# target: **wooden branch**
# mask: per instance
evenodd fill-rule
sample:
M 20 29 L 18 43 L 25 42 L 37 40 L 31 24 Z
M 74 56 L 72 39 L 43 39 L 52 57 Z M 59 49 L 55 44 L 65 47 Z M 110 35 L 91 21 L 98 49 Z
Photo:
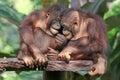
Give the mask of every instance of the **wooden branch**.
M 24 65 L 26 64 L 24 62 L 19 60 L 16 58 L 8 58 L 6 59 L 0 58 L 0 71 L 21 71 L 32 70 L 36 70 L 37 68 L 37 70 L 41 69 L 39 70 L 43 69 L 47 71 L 81 71 L 79 70 L 85 71 L 89 70 L 91 65 L 93 65 L 93 62 L 89 60 L 78 60 L 74 61 L 76 60 L 73 61 L 69 61 L 71 62 L 67 63 L 63 61 L 53 60 L 56 58 L 52 58 L 52 60 L 49 60 L 47 65 L 45 66 L 47 67 L 40 67 L 30 68 Z

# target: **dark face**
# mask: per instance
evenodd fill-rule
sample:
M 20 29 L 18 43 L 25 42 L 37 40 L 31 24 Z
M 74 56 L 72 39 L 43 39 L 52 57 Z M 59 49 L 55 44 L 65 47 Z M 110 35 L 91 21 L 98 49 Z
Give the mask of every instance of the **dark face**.
M 61 13 L 61 12 L 64 8 L 60 6 L 56 5 L 54 5 L 50 7 L 42 10 L 40 12 L 39 10 L 39 15 L 35 17 L 37 17 L 37 19 L 35 25 L 36 27 L 40 27 L 44 32 L 50 34 L 50 35 L 54 34 L 54 35 L 58 33 L 60 31 L 58 31 L 61 27 L 59 24 L 59 17 Z
M 56 34 L 61 33 L 62 27 L 63 26 L 61 26 L 59 21 L 53 21 L 50 27 L 50 32 L 54 35 L 58 35 Z
M 75 10 L 69 9 L 66 10 L 62 13 L 61 20 L 62 25 L 66 27 L 64 28 L 66 28 L 71 31 L 72 31 L 77 27 L 78 29 L 79 24 L 79 20 L 80 20 L 79 16 L 79 12 Z
M 65 29 L 67 28 L 63 26 L 60 22 L 61 21 L 54 21 L 51 26 L 50 29 L 51 33 L 54 35 L 59 34 L 57 33 L 64 35 L 69 41 L 72 37 L 72 32 L 67 29 Z
M 52 27 L 50 26 L 53 25 L 55 22 L 55 25 L 58 20 L 59 22 L 59 17 L 61 13 L 64 8 L 60 6 L 56 5 L 54 5 L 50 7 L 45 10 L 46 16 L 47 20 L 46 18 L 46 23 L 48 27 Z
M 60 18 L 60 16 L 63 10 L 64 9 L 60 7 L 56 8 L 58 7 L 52 7 L 52 8 L 50 11 L 48 8 L 49 15 L 48 16 L 48 20 L 47 20 L 49 25 L 50 31 L 53 35 L 55 35 L 59 33 L 59 34 L 63 34 L 69 39 L 72 37 L 69 35 L 70 33 L 70 31 L 66 30 L 68 29 L 63 28 L 60 21 L 61 21 Z
M 69 10 L 65 10 L 61 16 L 61 24 L 63 27 L 63 34 L 67 36 L 69 35 L 70 40 L 75 34 L 76 33 L 77 33 L 79 26 L 79 13 L 76 11 L 71 10 L 67 9 Z
M 54 35 L 59 34 L 57 33 L 62 34 L 62 31 L 63 29 L 60 23 L 60 18 L 61 12 L 62 12 L 64 8 L 60 6 L 53 6 L 50 8 L 48 8 L 47 13 L 48 11 L 49 16 L 48 14 L 47 23 L 48 29 L 50 29 L 50 32 Z
M 88 36 L 88 35 L 87 28 L 88 30 L 87 26 L 88 28 L 89 18 L 87 18 L 84 16 L 83 15 L 85 14 L 80 14 L 79 10 L 69 9 L 65 11 L 64 11 L 61 17 L 61 25 L 66 29 L 72 33 L 73 37 L 71 40 L 76 40 L 82 37 L 84 37 Z

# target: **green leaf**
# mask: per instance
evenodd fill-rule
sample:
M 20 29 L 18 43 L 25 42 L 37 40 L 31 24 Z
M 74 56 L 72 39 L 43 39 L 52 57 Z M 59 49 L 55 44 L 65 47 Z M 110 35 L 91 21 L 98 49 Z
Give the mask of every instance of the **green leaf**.
M 116 16 L 120 14 L 120 0 L 114 0 L 112 7 L 108 10 L 109 11 L 105 13 L 104 18 L 105 20 L 112 16 Z
M 119 15 L 113 16 L 110 17 L 105 20 L 105 22 L 106 22 L 108 26 L 108 30 L 110 30 L 116 27 L 120 28 L 120 13 Z
M 13 71 L 9 72 L 5 72 L 0 75 L 5 79 L 2 80 L 21 80 L 23 79 L 19 79 L 21 78 Z
M 116 38 L 116 34 L 120 31 L 120 28 L 114 28 L 108 32 L 108 36 L 109 42 L 112 47 L 112 49 L 115 43 Z
M 13 54 L 10 53 L 12 53 L 17 50 L 18 50 L 20 41 L 19 38 L 18 31 L 16 25 L 13 24 L 9 22 L 5 19 L 0 19 L 0 53 L 4 53 L 4 55 L 8 55 L 13 56 Z M 17 54 L 14 53 L 15 56 Z
M 3 78 L 4 77 L 0 76 L 0 80 L 3 80 Z
M 21 72 L 19 76 L 20 76 L 22 80 L 42 80 L 42 73 L 43 75 L 42 71 L 31 71 L 27 72 L 23 71 L 24 72 Z
M 6 19 L 15 24 L 18 26 L 20 23 L 22 19 L 18 14 L 20 13 L 16 13 L 18 12 L 14 9 L 6 5 L 0 4 L 0 17 L 6 18 Z
M 114 55 L 110 61 L 111 65 L 111 68 L 114 68 L 118 66 L 120 59 L 120 50 L 118 53 L 118 50 L 116 54 L 115 52 Z
M 93 13 L 97 13 L 101 4 L 105 1 L 103 0 L 94 0 L 94 2 L 88 3 L 81 8 L 88 10 L 86 11 L 89 11 Z

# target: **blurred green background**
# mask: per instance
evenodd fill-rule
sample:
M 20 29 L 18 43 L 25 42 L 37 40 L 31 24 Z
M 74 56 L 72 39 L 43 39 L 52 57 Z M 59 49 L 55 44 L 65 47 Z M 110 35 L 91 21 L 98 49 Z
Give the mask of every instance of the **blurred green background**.
M 19 44 L 20 42 L 18 32 L 18 27 L 22 20 L 31 12 L 36 9 L 40 9 L 53 4 L 56 3 L 58 3 L 67 7 L 70 7 L 72 3 L 73 6 L 76 5 L 75 0 L 35 0 L 0 0 L 0 58 L 5 57 L 16 57 L 20 45 Z M 78 6 L 82 7 L 80 8 L 86 10 L 99 15 L 103 18 L 107 25 L 108 31 L 108 43 L 111 45 L 108 45 L 108 50 L 106 54 L 108 58 L 108 62 L 107 71 L 103 76 L 95 78 L 90 79 L 93 80 L 120 80 L 120 0 L 78 0 L 79 4 Z M 4 72 L 0 73 L 0 80 L 42 80 L 42 72 L 40 71 L 34 71 L 24 72 L 26 71 L 18 72 L 13 71 L 11 72 Z M 80 77 L 82 77 L 82 79 L 81 80 L 87 80 L 83 73 L 79 73 Z M 79 78 L 75 80 L 79 80 L 81 79 Z

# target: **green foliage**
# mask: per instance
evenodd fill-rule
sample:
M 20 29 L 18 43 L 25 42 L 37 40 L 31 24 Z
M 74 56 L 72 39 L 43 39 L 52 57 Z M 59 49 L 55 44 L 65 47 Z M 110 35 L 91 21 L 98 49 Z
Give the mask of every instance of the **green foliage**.
M 19 25 L 20 21 L 22 20 L 18 14 L 16 10 L 6 5 L 2 5 L 1 3 L 0 8 L 0 17 L 6 18 L 8 20 L 14 24 Z
M 42 5 L 42 0 L 31 0 L 34 5 L 33 8 L 36 9 L 41 9 L 42 7 L 41 3 Z
M 120 25 L 120 21 L 119 23 L 120 18 L 120 14 L 118 15 L 114 16 L 116 15 L 110 17 L 105 20 L 108 25 L 108 30 L 110 30 L 116 27 L 118 27 L 119 29 Z
M 120 14 L 119 9 L 120 11 L 120 4 L 119 6 L 120 0 L 116 0 L 114 1 L 113 2 L 113 6 L 105 13 L 104 18 L 105 20 L 108 25 L 108 31 L 109 29 L 108 36 L 109 40 L 112 51 L 112 54 L 110 56 L 108 65 L 110 66 L 108 66 L 108 72 L 106 73 L 115 74 L 113 75 L 114 79 L 115 80 L 119 80 L 120 79 L 119 74 L 120 76 L 120 71 L 119 66 L 120 68 L 120 61 L 119 63 L 120 59 L 120 21 L 119 23 L 120 19 Z M 109 71 L 110 70 L 112 70 L 112 72 Z
M 42 71 L 31 71 L 27 72 L 25 71 L 24 73 L 24 71 L 20 73 L 19 76 L 21 79 L 22 80 L 42 80 Z
M 1 80 L 42 80 L 42 72 L 40 71 L 34 71 L 24 72 L 26 71 L 20 72 L 18 75 L 16 72 L 12 71 L 10 72 L 5 72 L 1 74 L 0 79 Z
M 0 80 L 21 80 L 21 78 L 13 71 L 9 72 L 5 72 L 1 74 L 1 77 L 4 78 Z
M 119 23 L 120 19 L 120 0 L 115 0 L 113 3 L 111 8 L 105 13 L 104 18 L 106 21 L 106 22 L 109 26 L 109 30 L 113 29 L 115 27 L 120 27 L 120 21 Z
M 4 53 L 3 56 L 4 54 L 13 56 L 17 54 L 13 53 L 15 54 L 11 54 L 15 51 L 13 50 L 17 50 L 19 47 L 19 38 L 18 31 L 16 25 L 12 24 L 13 23 L 7 22 L 9 21 L 3 18 L 0 18 L 0 53 Z
M 9 4 L 12 5 L 11 1 L 13 0 L 0 0 L 0 4 L 5 4 L 5 5 Z
M 13 9 L 15 8 L 10 7 L 10 5 L 5 5 L 8 4 L 7 0 L 4 0 L 6 1 L 2 3 L 1 1 L 0 6 L 0 53 L 3 53 L 1 54 L 0 54 L 2 58 L 3 57 L 6 56 L 6 57 L 11 56 L 15 56 L 15 54 L 16 56 L 15 51 L 17 51 L 19 47 L 19 37 L 17 28 L 22 20 L 23 20 L 23 14 L 18 13 L 17 10 Z
M 111 8 L 105 13 L 104 18 L 105 19 L 110 18 L 108 17 L 119 15 L 120 13 L 120 0 L 115 0 L 113 3 Z
M 105 1 L 103 0 L 96 0 L 93 2 L 89 2 L 82 7 L 84 9 L 93 13 L 97 13 L 100 7 L 100 5 Z
M 39 9 L 43 7 L 43 5 L 50 5 L 56 1 L 54 0 L 55 1 L 31 0 L 0 0 L 0 57 L 9 56 L 16 56 L 16 54 L 19 48 L 19 46 L 20 40 L 19 42 L 18 28 L 17 28 L 22 20 L 23 20 L 25 16 L 35 9 Z M 93 13 L 96 13 L 103 17 L 103 18 L 107 24 L 108 30 L 108 40 L 110 44 L 110 52 L 112 52 L 107 55 L 109 55 L 108 60 L 108 65 L 106 74 L 98 78 L 93 78 L 90 80 L 120 80 L 120 4 L 120 0 L 93 0 L 96 2 L 88 2 L 81 8 L 87 10 Z M 18 74 L 15 72 L 5 72 L 1 74 L 0 79 L 1 80 L 41 80 L 42 78 L 42 72 L 36 71 L 32 71 L 28 72 L 21 72 Z M 79 72 L 77 73 L 82 74 L 78 80 L 82 78 L 82 80 L 87 80 L 87 77 L 82 77 L 87 73 L 85 72 Z M 108 1 L 114 1 L 112 2 L 112 6 L 109 10 L 106 6 Z M 62 4 L 68 5 L 67 0 L 65 4 L 64 1 L 65 0 L 56 0 L 60 3 L 64 3 Z M 49 3 L 44 3 L 47 2 Z

